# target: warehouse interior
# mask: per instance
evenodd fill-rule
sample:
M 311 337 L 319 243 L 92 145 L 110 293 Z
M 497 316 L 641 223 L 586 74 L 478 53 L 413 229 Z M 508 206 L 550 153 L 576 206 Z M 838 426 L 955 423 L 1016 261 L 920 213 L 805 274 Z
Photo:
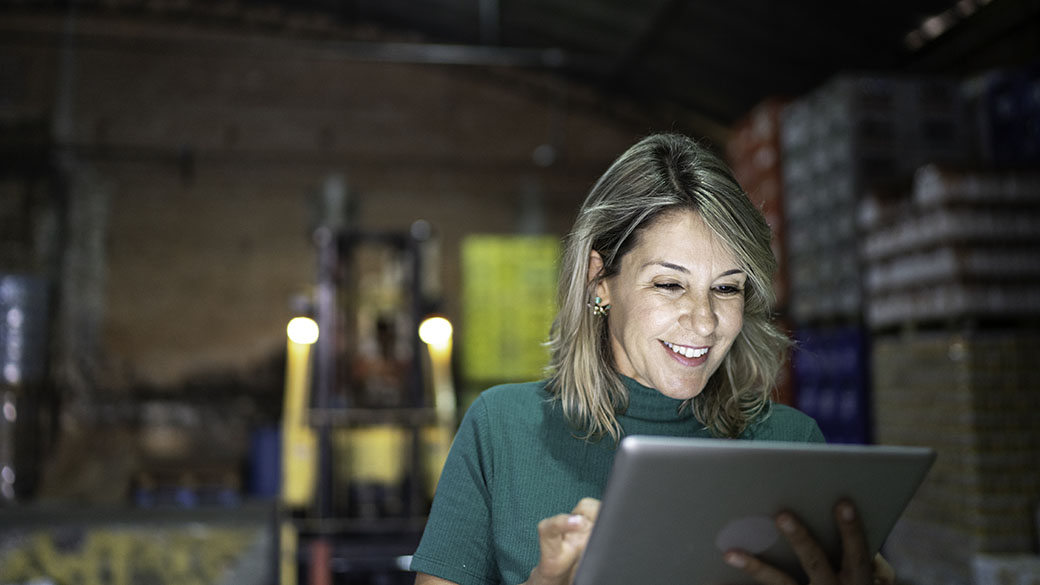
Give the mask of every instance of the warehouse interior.
M 1033 584 L 1040 578 L 1040 377 L 1031 356 L 1040 336 L 1040 8 L 1038 0 L 798 1 L 611 0 L 0 0 L 0 583 L 411 584 L 408 567 L 455 423 L 478 392 L 495 384 L 541 378 L 553 314 L 560 242 L 595 179 L 632 143 L 651 132 L 683 132 L 721 153 L 775 232 L 777 320 L 797 343 L 775 398 L 814 416 L 830 442 L 930 446 L 939 458 L 882 549 L 903 584 Z

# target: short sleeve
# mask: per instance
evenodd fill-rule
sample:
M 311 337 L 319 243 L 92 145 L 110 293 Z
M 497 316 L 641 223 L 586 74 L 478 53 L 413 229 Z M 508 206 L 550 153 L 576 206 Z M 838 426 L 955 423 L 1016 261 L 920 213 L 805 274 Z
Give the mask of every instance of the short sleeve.
M 423 536 L 411 562 L 411 570 L 429 574 L 463 585 L 481 585 L 499 582 L 491 528 L 491 495 L 494 470 L 486 404 L 479 396 L 463 418 L 443 468 Z

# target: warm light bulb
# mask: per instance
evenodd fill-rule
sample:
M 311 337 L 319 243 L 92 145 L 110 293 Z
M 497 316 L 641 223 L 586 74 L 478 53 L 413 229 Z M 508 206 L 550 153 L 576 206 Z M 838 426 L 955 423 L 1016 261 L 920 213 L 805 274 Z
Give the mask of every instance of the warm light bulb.
M 319 329 L 317 324 L 314 320 L 304 317 L 297 317 L 290 320 L 287 327 L 287 334 L 290 340 L 295 343 L 307 345 L 315 343 L 319 336 Z
M 442 347 L 447 345 L 450 341 L 452 334 L 452 325 L 448 320 L 442 317 L 432 317 L 424 320 L 421 324 L 418 332 L 421 340 L 427 344 L 436 347 Z

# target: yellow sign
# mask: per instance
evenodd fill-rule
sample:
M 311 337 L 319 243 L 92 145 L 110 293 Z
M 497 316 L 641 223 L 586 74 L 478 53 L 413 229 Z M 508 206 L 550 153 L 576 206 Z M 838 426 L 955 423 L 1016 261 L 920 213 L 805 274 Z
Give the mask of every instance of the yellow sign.
M 556 293 L 558 272 L 559 240 L 554 236 L 522 236 L 477 235 L 468 237 L 462 242 L 461 256 L 464 336 L 461 341 L 463 371 L 468 380 L 478 382 L 526 381 L 542 378 L 549 354 L 545 345 L 556 309 Z

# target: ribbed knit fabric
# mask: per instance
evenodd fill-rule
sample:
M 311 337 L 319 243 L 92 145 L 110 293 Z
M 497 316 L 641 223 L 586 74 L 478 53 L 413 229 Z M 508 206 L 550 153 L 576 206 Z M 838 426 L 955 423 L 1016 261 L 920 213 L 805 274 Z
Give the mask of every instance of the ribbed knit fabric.
M 546 391 L 545 381 L 497 386 L 482 393 L 465 414 L 441 476 L 426 529 L 410 569 L 437 576 L 462 585 L 511 584 L 524 582 L 539 559 L 537 523 L 548 516 L 570 512 L 582 497 L 601 498 L 615 451 L 615 442 L 610 437 L 594 442 L 583 441 L 564 419 L 561 406 Z M 618 418 L 625 434 L 701 437 L 711 436 L 687 409 L 678 413 L 679 402 L 623 376 L 630 398 L 629 409 Z M 784 405 L 772 405 L 769 416 L 747 430 L 741 438 L 759 440 L 820 442 L 824 439 L 813 419 Z

